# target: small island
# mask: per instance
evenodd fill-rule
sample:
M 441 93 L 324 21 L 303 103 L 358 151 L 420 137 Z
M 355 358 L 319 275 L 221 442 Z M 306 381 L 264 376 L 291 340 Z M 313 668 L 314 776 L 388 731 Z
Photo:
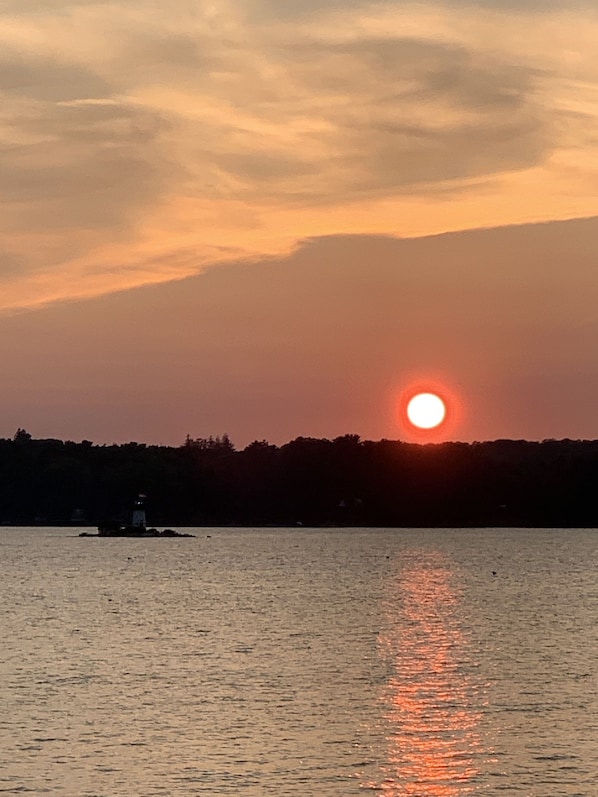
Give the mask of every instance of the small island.
M 196 535 L 176 531 L 171 529 L 165 529 L 161 531 L 155 528 L 147 528 L 146 523 L 145 508 L 144 503 L 145 495 L 140 495 L 136 500 L 132 515 L 132 520 L 130 524 L 123 524 L 118 521 L 106 521 L 99 524 L 97 533 L 80 532 L 79 537 L 123 537 L 146 538 L 166 537 L 170 538 L 177 537 L 183 537 L 190 538 Z

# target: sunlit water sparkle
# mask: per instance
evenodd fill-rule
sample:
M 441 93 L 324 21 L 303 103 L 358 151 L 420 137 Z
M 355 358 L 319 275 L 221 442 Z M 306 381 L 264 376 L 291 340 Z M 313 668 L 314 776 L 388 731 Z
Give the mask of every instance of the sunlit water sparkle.
M 525 795 L 529 797 L 593 797 L 598 794 L 598 693 L 596 635 L 598 625 L 597 532 L 592 530 L 465 530 L 197 529 L 195 539 L 81 539 L 75 529 L 0 529 L 0 587 L 3 641 L 0 656 L 0 793 L 94 797 L 218 795 L 336 797 L 371 794 L 399 797 L 459 797 L 463 795 Z

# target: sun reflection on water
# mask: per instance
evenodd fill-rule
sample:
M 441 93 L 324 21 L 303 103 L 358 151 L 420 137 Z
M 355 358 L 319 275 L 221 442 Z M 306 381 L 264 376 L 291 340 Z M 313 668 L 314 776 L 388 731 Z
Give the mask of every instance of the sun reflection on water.
M 449 564 L 441 554 L 427 552 L 403 568 L 392 584 L 387 607 L 386 630 L 379 637 L 379 652 L 391 672 L 383 694 L 387 760 L 382 767 L 382 778 L 378 784 L 363 784 L 390 797 L 416 795 L 420 797 L 455 797 L 476 791 L 475 781 L 480 772 L 476 764 L 482 754 L 480 738 L 476 730 L 480 717 L 479 711 L 480 699 L 473 675 L 475 669 L 459 619 L 459 593 L 451 584 L 452 577 Z

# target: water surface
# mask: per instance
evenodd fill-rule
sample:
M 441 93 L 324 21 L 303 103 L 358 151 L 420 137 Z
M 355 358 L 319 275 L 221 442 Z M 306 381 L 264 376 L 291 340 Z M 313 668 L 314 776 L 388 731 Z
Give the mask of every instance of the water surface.
M 0 793 L 94 797 L 218 795 L 336 797 L 371 794 L 429 797 L 519 794 L 534 797 L 594 797 L 598 780 L 596 629 L 598 625 L 597 532 L 592 530 L 533 530 L 197 529 L 195 539 L 79 539 L 73 529 L 5 529 L 0 529 L 0 608 L 3 639 L 0 657 Z

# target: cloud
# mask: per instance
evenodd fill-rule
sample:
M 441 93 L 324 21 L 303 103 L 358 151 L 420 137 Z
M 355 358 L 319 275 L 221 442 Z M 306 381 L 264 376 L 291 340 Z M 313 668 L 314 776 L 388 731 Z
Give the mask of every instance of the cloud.
M 5 276 L 12 276 L 23 273 L 25 269 L 25 264 L 21 258 L 13 252 L 0 249 L 0 272 Z
M 263 19 L 271 19 L 273 15 L 285 18 L 309 18 L 331 10 L 336 11 L 375 9 L 390 5 L 390 3 L 379 0 L 308 0 L 298 3 L 293 0 L 247 0 L 248 13 L 253 13 Z M 566 10 L 581 11 L 595 8 L 594 0 L 446 0 L 442 2 L 438 0 L 419 0 L 419 7 L 429 6 L 434 9 L 441 7 L 452 9 L 462 7 L 478 10 L 505 10 L 523 13 L 547 13 Z
M 354 232 L 417 235 L 453 229 L 592 214 L 597 186 L 594 95 L 598 80 L 593 54 L 598 15 L 566 2 L 540 10 L 531 2 L 510 13 L 496 3 L 453 4 L 327 1 L 301 3 L 231 0 L 209 5 L 174 0 L 166 7 L 146 0 L 106 3 L 55 1 L 26 5 L 2 4 L 0 34 L 9 44 L 0 57 L 0 243 L 27 264 L 23 271 L 0 274 L 2 309 L 83 296 L 186 275 L 211 263 L 285 253 L 307 234 Z
M 70 65 L 57 63 L 48 58 L 40 58 L 30 53 L 26 55 L 21 52 L 4 49 L 0 56 L 0 90 L 9 96 L 54 102 L 72 100 L 82 97 L 103 97 L 108 89 L 107 83 L 91 71 Z
M 378 8 L 392 4 L 391 0 L 303 0 L 302 4 L 291 0 L 237 0 L 233 3 L 219 2 L 220 7 L 232 7 L 242 10 L 250 19 L 254 16 L 270 21 L 273 17 L 283 18 L 312 17 L 331 10 L 350 11 L 371 7 Z M 418 5 L 435 7 L 442 6 L 450 7 L 461 6 L 478 9 L 505 9 L 523 12 L 550 12 L 556 10 L 582 10 L 595 7 L 593 0 L 449 0 L 419 0 Z M 106 4 L 100 0 L 29 0 L 25 6 L 21 0 L 3 0 L 2 8 L 5 13 L 17 13 L 21 16 L 52 13 L 62 13 L 88 7 L 100 7 Z M 187 0 L 176 0 L 170 5 L 177 11 L 191 8 L 195 8 L 196 4 Z M 151 7 L 146 0 L 131 0 L 130 5 Z M 210 14 L 215 14 L 217 6 L 214 4 L 210 10 Z
M 0 174 L 5 210 L 14 228 L 29 228 L 31 224 L 64 228 L 82 226 L 119 227 L 158 189 L 162 178 L 152 159 L 152 144 L 159 132 L 161 122 L 142 109 L 123 103 L 55 103 L 22 109 L 13 115 L 12 131 L 22 142 L 19 146 L 6 150 L 0 160 Z M 29 206 L 27 214 L 19 213 L 24 202 Z
M 550 148 L 550 117 L 537 105 L 535 97 L 535 70 L 494 63 L 461 47 L 397 37 L 319 47 L 319 59 L 306 58 L 304 74 L 307 87 L 331 99 L 321 113 L 333 132 L 330 149 L 340 151 L 341 173 L 347 176 L 347 184 L 339 186 L 338 190 L 402 192 L 413 190 L 425 183 L 427 193 L 443 189 L 445 180 L 485 176 L 495 172 L 534 165 L 546 157 Z

